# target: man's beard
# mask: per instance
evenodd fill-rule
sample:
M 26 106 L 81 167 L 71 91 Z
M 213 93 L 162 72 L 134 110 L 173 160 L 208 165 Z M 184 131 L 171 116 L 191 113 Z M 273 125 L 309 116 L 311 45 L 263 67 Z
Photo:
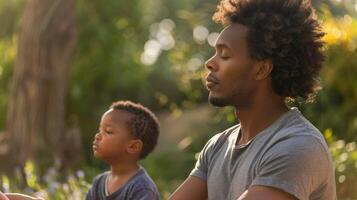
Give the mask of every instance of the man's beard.
M 213 96 L 210 94 L 209 93 L 208 99 L 209 103 L 214 106 L 221 107 L 229 106 L 242 107 L 249 107 L 251 104 L 251 91 L 250 93 L 246 92 L 247 93 L 238 93 L 226 96 L 227 97 L 219 97 Z
M 214 106 L 221 107 L 227 106 L 228 104 L 224 99 L 216 97 L 214 97 L 210 95 L 209 95 L 208 99 L 210 104 Z

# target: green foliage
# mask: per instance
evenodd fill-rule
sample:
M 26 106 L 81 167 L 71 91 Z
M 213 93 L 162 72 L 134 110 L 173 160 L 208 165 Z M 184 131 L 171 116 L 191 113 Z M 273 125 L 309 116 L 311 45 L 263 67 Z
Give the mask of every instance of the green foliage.
M 202 83 L 205 76 L 204 61 L 214 54 L 214 50 L 207 40 L 214 37 L 222 28 L 210 20 L 218 1 L 208 0 L 137 0 L 127 1 L 109 0 L 104 3 L 98 0 L 87 1 L 78 0 L 78 12 L 80 28 L 80 36 L 76 54 L 69 73 L 67 104 L 67 127 L 80 128 L 85 156 L 81 171 L 64 179 L 65 183 L 59 181 L 64 175 L 51 168 L 44 177 L 38 177 L 35 166 L 28 164 L 24 174 L 18 168 L 14 179 L 2 177 L 0 190 L 29 193 L 39 192 L 49 199 L 82 199 L 95 175 L 107 168 L 103 163 L 93 160 L 90 145 L 102 114 L 113 100 L 127 99 L 139 102 L 153 109 L 157 113 L 167 110 L 176 116 L 180 116 L 185 108 L 192 108 L 201 103 L 206 103 L 207 93 Z M 305 115 L 321 130 L 325 130 L 325 136 L 329 144 L 334 160 L 339 197 L 344 200 L 357 199 L 355 190 L 357 177 L 356 169 L 357 155 L 354 142 L 357 138 L 357 83 L 356 79 L 357 71 L 357 29 L 356 12 L 351 10 L 356 5 L 351 1 L 326 1 L 328 6 L 321 5 L 320 1 L 313 1 L 318 7 L 319 13 L 324 23 L 324 30 L 328 33 L 325 38 L 328 48 L 326 48 L 327 64 L 322 73 L 322 82 L 323 90 L 318 94 L 315 104 L 298 105 Z M 205 133 L 207 127 L 198 127 L 185 136 L 171 151 L 154 154 L 142 162 L 157 184 L 164 200 L 185 179 L 194 165 L 197 154 L 211 135 Z M 26 1 L 22 0 L 0 0 L 0 62 L 0 130 L 5 130 L 6 111 L 10 89 L 10 84 L 16 52 L 18 23 Z M 229 108 L 220 110 L 211 120 L 211 124 L 222 128 L 235 123 L 234 112 Z M 202 38 L 193 36 L 194 30 L 199 30 Z M 144 59 L 147 52 L 155 55 L 148 60 Z M 216 133 L 211 130 L 210 134 Z
M 10 90 L 10 83 L 12 71 L 12 66 L 15 58 L 16 52 L 16 36 L 13 37 L 15 38 L 10 39 L 6 39 L 0 40 L 0 91 L 1 89 L 0 96 L 0 129 L 3 130 L 5 126 L 6 116 L 6 112 L 8 101 L 9 94 Z
M 24 7 L 26 1 L 22 0 L 10 0 L 12 1 L 6 0 L 0 0 L 0 22 L 1 26 L 0 33 L 0 37 L 1 39 L 6 38 L 11 38 L 12 36 L 16 31 L 18 27 L 18 23 L 20 18 L 21 13 Z
M 326 50 L 327 60 L 326 66 L 322 72 L 322 83 L 323 89 L 317 96 L 315 104 L 301 107 L 308 118 L 321 130 L 331 128 L 337 138 L 344 139 L 349 142 L 356 140 L 357 126 L 357 84 L 356 80 L 357 70 L 357 20 L 347 15 L 340 18 L 333 18 L 329 12 L 325 11 L 324 24 L 324 29 L 326 33 L 325 40 L 328 46 Z
M 13 192 L 27 194 L 34 196 L 42 197 L 46 199 L 56 200 L 71 199 L 84 199 L 86 193 L 91 185 L 84 179 L 84 173 L 81 171 L 77 171 L 76 175 L 72 175 L 67 177 L 65 182 L 59 182 L 60 176 L 55 169 L 49 169 L 47 173 L 42 178 L 37 175 L 36 170 L 32 162 L 28 162 L 23 170 L 17 169 L 15 177 L 10 180 L 7 176 L 2 176 L 0 183 L 0 187 L 2 192 Z
M 3 130 L 5 126 L 6 116 L 6 112 L 8 100 L 10 89 L 10 83 L 12 72 L 12 68 L 15 58 L 16 54 L 17 36 L 16 32 L 18 28 L 18 25 L 21 13 L 25 4 L 25 0 L 15 0 L 11 1 L 5 0 L 0 0 L 0 22 L 1 26 L 0 33 L 0 114 L 0 130 Z
M 350 200 L 357 199 L 357 194 L 356 190 L 357 186 L 357 153 L 356 142 L 352 142 L 348 143 L 343 140 L 336 140 L 332 133 L 331 129 L 327 129 L 324 133 L 326 139 L 329 144 L 329 148 L 331 152 L 334 162 L 335 172 L 337 187 L 337 192 L 339 199 L 344 200 Z

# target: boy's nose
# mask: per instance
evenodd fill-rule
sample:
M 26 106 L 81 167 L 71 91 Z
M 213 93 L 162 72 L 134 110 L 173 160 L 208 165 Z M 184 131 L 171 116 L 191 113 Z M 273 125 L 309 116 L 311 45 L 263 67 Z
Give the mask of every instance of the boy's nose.
M 100 140 L 101 136 L 100 132 L 99 132 L 95 134 L 95 140 Z

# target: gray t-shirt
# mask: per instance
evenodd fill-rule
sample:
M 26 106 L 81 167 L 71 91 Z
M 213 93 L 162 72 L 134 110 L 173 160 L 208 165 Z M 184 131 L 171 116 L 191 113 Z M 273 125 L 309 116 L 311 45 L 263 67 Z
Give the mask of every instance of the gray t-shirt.
M 109 171 L 101 174 L 96 177 L 91 187 L 86 196 L 85 200 L 159 200 L 159 193 L 155 184 L 152 180 L 147 173 L 144 168 L 140 167 L 139 171 L 122 187 L 110 195 L 106 195 L 106 181 L 107 177 L 110 173 Z
M 240 132 L 240 126 L 236 125 L 216 135 L 210 139 L 201 152 L 195 167 L 191 172 L 191 176 L 199 177 L 207 182 L 208 194 L 208 200 L 237 200 L 243 192 L 251 186 L 255 185 L 268 186 L 280 189 L 292 195 L 301 200 L 337 200 L 336 196 L 335 179 L 332 159 L 325 141 L 320 132 L 310 123 L 306 120 L 295 107 L 282 116 L 248 143 L 240 146 L 236 145 L 236 141 Z

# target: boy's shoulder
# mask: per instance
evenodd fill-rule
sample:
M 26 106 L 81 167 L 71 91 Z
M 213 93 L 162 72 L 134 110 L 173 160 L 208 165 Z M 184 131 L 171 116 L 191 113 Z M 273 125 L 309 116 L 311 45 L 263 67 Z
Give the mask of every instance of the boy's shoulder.
M 108 171 L 106 171 L 96 176 L 93 181 L 91 188 L 89 190 L 86 195 L 86 200 L 92 200 L 102 199 L 102 197 L 105 197 L 105 182 L 106 178 L 110 172 Z
M 157 188 L 154 182 L 143 167 L 140 168 L 136 175 L 133 176 L 123 187 L 119 189 L 115 192 L 110 195 L 110 199 L 141 199 L 159 200 L 159 193 Z M 91 188 L 87 195 L 86 200 L 96 199 L 100 199 L 101 197 L 105 197 L 105 184 L 107 176 L 111 173 L 109 170 L 98 175 L 94 180 Z
M 154 192 L 158 191 L 157 190 L 157 188 L 154 182 L 145 169 L 145 168 L 140 166 L 140 168 L 138 172 L 133 178 L 130 182 L 136 189 L 148 189 L 153 191 Z
M 103 173 L 99 174 L 94 178 L 93 183 L 98 182 L 99 182 L 104 179 L 105 181 L 106 175 L 107 177 L 110 173 L 110 171 L 104 171 L 106 172 L 101 172 Z
M 100 189 L 98 188 L 103 187 L 106 185 L 104 185 L 106 180 L 106 178 L 110 173 L 110 171 L 106 171 L 100 174 L 95 177 L 92 183 L 92 188 Z
M 147 200 L 159 200 L 159 193 L 157 188 L 155 184 L 146 171 L 143 167 L 140 167 L 140 168 L 136 175 L 131 178 L 122 188 L 115 192 L 110 196 L 113 199 L 131 199 L 136 200 L 134 199 Z
M 140 166 L 140 168 L 138 172 L 133 181 L 135 182 L 134 185 L 135 189 L 132 191 L 137 191 L 135 192 L 138 194 L 136 195 L 146 197 L 142 199 L 151 199 L 158 200 L 160 195 L 159 194 L 157 187 L 155 183 L 144 168 Z

